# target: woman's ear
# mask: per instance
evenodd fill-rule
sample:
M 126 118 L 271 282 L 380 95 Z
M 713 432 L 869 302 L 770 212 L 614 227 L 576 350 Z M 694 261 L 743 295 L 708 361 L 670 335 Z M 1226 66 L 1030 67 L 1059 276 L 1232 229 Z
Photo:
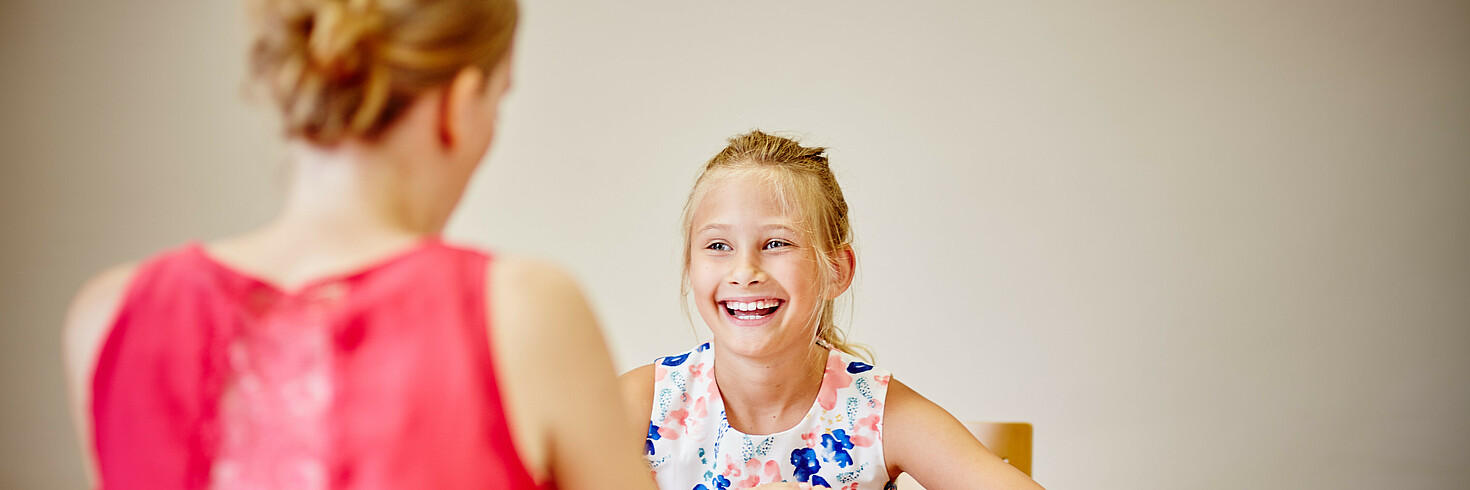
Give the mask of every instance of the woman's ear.
M 850 244 L 844 244 L 838 250 L 834 251 L 835 264 L 836 268 L 831 284 L 830 293 L 826 299 L 835 299 L 846 291 L 851 285 L 854 279 L 856 264 L 855 252 Z
M 459 72 L 446 88 L 441 99 L 440 117 L 438 123 L 440 141 L 444 149 L 449 150 L 465 143 L 467 136 L 482 117 L 477 112 L 483 110 L 481 99 L 486 81 L 484 72 L 476 67 L 467 67 Z

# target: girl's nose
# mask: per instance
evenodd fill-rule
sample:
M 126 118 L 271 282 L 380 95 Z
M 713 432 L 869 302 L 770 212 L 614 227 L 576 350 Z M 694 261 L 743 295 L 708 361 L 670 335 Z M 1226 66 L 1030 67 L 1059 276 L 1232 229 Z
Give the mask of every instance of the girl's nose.
M 729 277 L 730 284 L 744 286 L 760 284 L 766 279 L 764 272 L 759 266 L 758 262 L 748 257 L 744 257 L 735 263 Z

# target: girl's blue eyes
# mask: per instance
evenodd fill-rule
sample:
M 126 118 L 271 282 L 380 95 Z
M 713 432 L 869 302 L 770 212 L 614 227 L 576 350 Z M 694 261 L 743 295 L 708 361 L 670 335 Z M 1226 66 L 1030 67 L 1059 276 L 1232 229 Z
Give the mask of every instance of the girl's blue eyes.
M 770 240 L 761 248 L 764 250 L 768 250 L 780 247 L 791 246 L 794 244 L 781 240 Z M 710 243 L 705 247 L 707 250 L 720 251 L 731 251 L 734 249 L 729 245 L 722 242 Z

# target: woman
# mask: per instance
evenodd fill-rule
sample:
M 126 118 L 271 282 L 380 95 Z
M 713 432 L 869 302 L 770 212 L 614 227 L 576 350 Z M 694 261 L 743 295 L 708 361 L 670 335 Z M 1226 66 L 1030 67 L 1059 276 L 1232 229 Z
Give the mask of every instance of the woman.
M 259 229 L 218 241 L 187 245 L 99 273 L 78 292 L 65 322 L 64 347 L 75 417 L 97 486 L 110 489 L 399 488 L 652 488 L 638 454 L 604 428 L 623 426 L 609 358 L 587 303 L 568 275 L 549 265 L 449 245 L 437 238 L 494 137 L 499 105 L 510 84 L 511 47 L 518 11 L 513 0 L 272 0 L 251 4 L 255 31 L 251 62 L 255 81 L 269 88 L 283 118 L 293 179 L 281 215 Z

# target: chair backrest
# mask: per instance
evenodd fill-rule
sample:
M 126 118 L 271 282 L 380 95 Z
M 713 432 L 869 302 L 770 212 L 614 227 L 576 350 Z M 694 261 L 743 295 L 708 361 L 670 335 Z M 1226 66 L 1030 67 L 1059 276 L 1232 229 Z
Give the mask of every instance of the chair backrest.
M 989 449 L 1003 460 L 1014 466 L 1029 476 L 1032 474 L 1032 451 L 1033 429 L 1032 424 L 1019 422 L 965 422 L 964 425 Z M 923 490 L 922 486 L 905 473 L 894 481 L 900 490 Z

